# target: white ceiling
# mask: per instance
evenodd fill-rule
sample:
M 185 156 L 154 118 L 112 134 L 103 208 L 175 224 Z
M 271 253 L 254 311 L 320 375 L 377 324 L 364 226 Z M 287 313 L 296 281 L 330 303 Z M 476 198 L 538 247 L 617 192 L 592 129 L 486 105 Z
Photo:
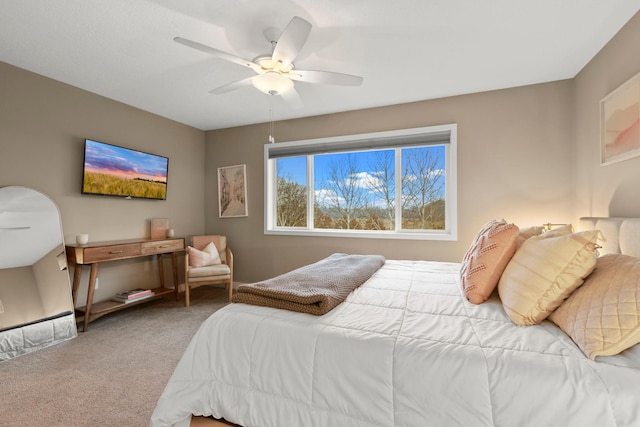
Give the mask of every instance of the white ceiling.
M 115 100 L 205 130 L 366 108 L 573 78 L 640 8 L 640 0 L 400 0 L 396 2 L 375 0 L 0 0 L 0 60 Z M 187 38 L 248 59 L 271 51 L 262 31 L 271 27 L 284 28 L 294 15 L 308 20 L 313 26 L 308 40 L 295 61 L 296 68 L 334 71 L 364 76 L 363 86 L 347 87 L 295 83 L 305 107 L 293 110 L 278 97 L 266 95 L 251 87 L 220 95 L 209 94 L 210 89 L 253 75 L 251 70 L 173 42 L 175 35 Z

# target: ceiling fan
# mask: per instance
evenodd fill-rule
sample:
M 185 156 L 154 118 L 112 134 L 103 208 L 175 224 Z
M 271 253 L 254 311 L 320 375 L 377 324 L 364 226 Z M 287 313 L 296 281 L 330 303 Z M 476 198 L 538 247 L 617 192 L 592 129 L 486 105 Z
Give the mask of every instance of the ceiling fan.
M 212 56 L 238 64 L 252 69 L 257 75 L 221 86 L 209 92 L 215 94 L 221 94 L 252 85 L 259 90 L 269 95 L 280 95 L 287 101 L 295 105 L 303 105 L 294 87 L 294 81 L 311 83 L 353 86 L 362 84 L 363 78 L 358 76 L 327 71 L 305 70 L 296 69 L 293 62 L 308 38 L 312 25 L 302 18 L 295 16 L 288 24 L 278 37 L 279 30 L 268 29 L 263 33 L 272 46 L 272 53 L 260 55 L 252 60 L 247 60 L 206 45 L 180 37 L 175 37 L 174 41 L 212 55 Z

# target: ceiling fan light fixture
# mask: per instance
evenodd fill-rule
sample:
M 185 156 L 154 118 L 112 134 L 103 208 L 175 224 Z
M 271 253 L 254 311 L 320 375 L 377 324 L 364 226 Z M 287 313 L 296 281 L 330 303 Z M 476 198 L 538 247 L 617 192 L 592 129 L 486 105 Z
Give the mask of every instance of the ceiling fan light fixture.
M 265 94 L 274 95 L 280 95 L 293 88 L 294 82 L 290 79 L 274 71 L 270 71 L 259 75 L 253 78 L 252 81 L 253 86 Z

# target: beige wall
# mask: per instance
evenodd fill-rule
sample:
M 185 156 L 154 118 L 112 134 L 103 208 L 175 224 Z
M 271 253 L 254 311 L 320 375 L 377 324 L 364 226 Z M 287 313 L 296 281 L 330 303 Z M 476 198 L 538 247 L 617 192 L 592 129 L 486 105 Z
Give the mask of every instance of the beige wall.
M 240 281 L 254 281 L 278 274 L 336 252 L 361 253 L 378 253 L 394 259 L 426 259 L 457 262 L 461 259 L 478 229 L 488 220 L 503 217 L 524 226 L 549 222 L 570 222 L 572 207 L 572 80 L 372 109 L 275 123 L 275 134 L 278 141 L 296 140 L 452 123 L 458 123 L 458 215 L 459 237 L 457 242 L 288 236 L 267 236 L 263 234 L 264 186 L 263 148 L 268 136 L 268 124 L 249 126 L 207 132 L 206 211 L 206 227 L 208 232 L 226 234 L 235 255 L 236 279 Z M 218 219 L 216 177 L 217 167 L 246 163 L 249 217 Z
M 600 166 L 600 130 L 599 107 L 600 100 L 630 78 L 640 72 L 640 56 L 638 52 L 640 37 L 640 13 L 637 13 L 625 26 L 578 75 L 575 79 L 575 133 L 576 147 L 574 155 L 576 167 L 575 182 L 576 202 L 574 216 L 640 216 L 640 156 L 605 166 Z
M 33 188 L 49 196 L 59 206 L 66 242 L 74 241 L 76 233 L 88 233 L 92 241 L 144 237 L 149 235 L 149 219 L 154 217 L 169 218 L 171 226 L 178 236 L 199 233 L 204 231 L 204 132 L 6 64 L 0 62 L 0 186 L 19 185 Z M 129 200 L 80 194 L 84 138 L 89 138 L 169 157 L 168 197 L 166 201 Z M 99 275 L 100 287 L 96 292 L 95 301 L 108 299 L 113 293 L 136 286 L 157 284 L 157 268 L 150 258 L 133 261 L 120 261 L 101 265 Z M 88 268 L 85 269 L 78 305 L 85 305 Z

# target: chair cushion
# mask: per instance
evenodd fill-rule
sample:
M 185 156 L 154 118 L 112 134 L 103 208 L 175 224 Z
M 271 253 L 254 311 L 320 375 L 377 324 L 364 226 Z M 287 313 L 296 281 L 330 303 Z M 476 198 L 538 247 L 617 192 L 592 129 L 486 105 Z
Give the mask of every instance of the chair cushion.
M 189 268 L 188 273 L 189 279 L 205 278 L 206 280 L 223 279 L 227 276 L 230 276 L 230 269 L 228 265 L 224 264 L 218 264 L 214 265 L 198 267 L 193 267 Z
M 199 250 L 193 247 L 189 246 L 187 248 L 187 252 L 189 256 L 189 265 L 192 267 L 199 267 L 216 265 L 221 264 L 220 256 L 216 247 L 211 241 L 203 250 Z

